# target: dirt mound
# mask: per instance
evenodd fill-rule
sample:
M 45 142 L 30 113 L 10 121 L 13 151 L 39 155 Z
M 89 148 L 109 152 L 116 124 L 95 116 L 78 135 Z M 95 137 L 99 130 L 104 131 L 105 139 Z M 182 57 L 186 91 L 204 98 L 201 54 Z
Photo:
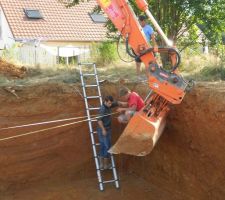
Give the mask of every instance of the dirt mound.
M 0 74 L 1 74 L 9 78 L 22 78 L 26 75 L 26 71 L 27 71 L 25 67 L 22 67 L 16 66 L 13 64 L 7 62 L 1 59 L 0 60 Z
M 116 157 L 119 174 L 122 186 L 122 190 L 106 189 L 105 193 L 97 195 L 98 189 L 87 124 L 79 124 L 11 140 L 0 142 L 0 194 L 6 199 L 30 199 L 34 193 L 37 199 L 105 199 L 134 199 L 189 200 L 196 199 L 200 200 L 223 199 L 225 195 L 224 185 L 225 181 L 225 133 L 224 129 L 225 115 L 225 104 L 224 100 L 225 90 L 225 83 L 210 84 L 206 83 L 197 84 L 193 91 L 187 94 L 182 104 L 173 107 L 169 116 L 166 129 L 152 153 L 144 158 L 120 155 Z M 3 89 L 0 89 L 0 127 L 5 127 L 36 122 L 80 116 L 84 115 L 84 102 L 77 89 L 81 89 L 79 85 L 54 84 L 21 87 L 17 92 L 18 98 Z M 112 94 L 117 97 L 119 85 L 106 82 L 102 87 L 103 94 Z M 40 128 L 33 127 L 19 130 L 0 131 L 1 138 L 16 135 Z M 124 127 L 118 124 L 115 117 L 113 117 L 113 131 L 114 141 L 120 135 Z M 129 88 L 138 91 L 144 96 L 147 92 L 147 86 L 143 84 L 130 84 Z M 48 128 L 49 124 L 41 127 Z M 134 188 L 139 188 L 137 192 Z

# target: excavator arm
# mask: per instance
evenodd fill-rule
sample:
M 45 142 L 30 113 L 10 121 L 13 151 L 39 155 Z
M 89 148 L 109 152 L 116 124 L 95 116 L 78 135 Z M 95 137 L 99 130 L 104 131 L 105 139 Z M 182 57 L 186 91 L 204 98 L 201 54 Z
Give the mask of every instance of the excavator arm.
M 150 12 L 147 4 L 145 0 L 136 0 L 136 4 L 141 11 L 145 12 L 153 24 L 155 28 L 168 47 L 159 47 L 159 52 L 167 52 L 170 56 L 172 65 L 170 70 L 166 70 L 159 66 L 153 53 L 153 49 L 147 41 L 143 31 L 137 19 L 137 17 L 133 11 L 127 0 L 97 0 L 97 2 L 124 38 L 126 39 L 127 51 L 129 55 L 139 57 L 145 65 L 148 75 L 148 81 L 150 92 L 146 99 L 144 108 L 133 116 L 123 133 L 115 144 L 110 150 L 111 153 L 124 153 L 139 156 L 143 156 L 150 153 L 164 129 L 166 122 L 166 117 L 169 111 L 169 106 L 172 104 L 180 104 L 185 94 L 185 90 L 187 86 L 187 82 L 182 78 L 177 69 L 180 62 L 180 56 L 177 50 L 172 47 L 172 44 L 165 35 L 156 21 Z M 128 46 L 130 46 L 135 54 L 129 52 Z

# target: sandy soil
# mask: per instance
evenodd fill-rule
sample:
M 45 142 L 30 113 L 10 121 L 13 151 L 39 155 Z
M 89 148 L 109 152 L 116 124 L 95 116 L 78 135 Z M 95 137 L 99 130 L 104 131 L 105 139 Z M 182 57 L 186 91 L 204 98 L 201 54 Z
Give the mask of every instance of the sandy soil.
M 140 158 L 129 156 L 120 155 L 116 157 L 122 187 L 119 191 L 110 185 L 103 193 L 98 191 L 97 181 L 95 173 L 87 124 L 80 124 L 6 141 L 0 142 L 0 191 L 1 199 L 7 200 L 34 199 L 106 199 L 149 199 L 200 200 L 223 199 L 225 195 L 225 148 L 224 144 L 225 140 L 224 124 L 225 120 L 225 104 L 224 100 L 225 90 L 225 83 L 202 83 L 197 85 L 193 91 L 186 96 L 182 104 L 172 108 L 167 124 L 167 128 L 152 153 L 145 157 Z M 17 96 L 0 87 L 0 127 L 5 127 L 17 125 L 84 115 L 84 104 L 82 98 L 75 88 L 80 90 L 79 85 L 58 84 L 54 83 L 26 87 L 22 86 L 13 88 Z M 49 124 L 41 127 L 24 128 L 20 130 L 0 131 L 0 138 L 16 135 L 33 130 L 49 127 Z M 104 83 L 102 87 L 103 94 L 112 94 L 116 96 L 118 92 L 119 84 Z M 146 94 L 148 85 L 131 83 L 129 87 L 137 91 L 142 95 Z M 118 125 L 114 117 L 113 128 L 114 142 L 125 127 Z
M 12 200 L 31 200 L 29 199 L 36 200 L 74 200 L 72 199 L 81 200 L 92 200 L 107 199 L 111 200 L 115 199 L 122 200 L 133 200 L 140 199 L 144 200 L 151 199 L 155 200 L 160 198 L 166 199 L 166 195 L 170 194 L 164 191 L 162 196 L 160 189 L 150 184 L 146 181 L 141 178 L 131 174 L 127 174 L 123 173 L 121 179 L 121 188 L 117 189 L 111 185 L 107 186 L 104 191 L 100 192 L 96 186 L 96 178 L 81 179 L 77 180 L 76 179 L 57 182 L 49 182 L 51 183 L 42 182 L 42 184 L 34 185 L 29 189 L 21 190 L 13 194 L 5 195 L 3 199 Z
M 199 83 L 192 92 L 187 94 L 182 104 L 177 106 L 174 106 L 168 118 L 167 127 L 159 141 L 156 147 L 150 155 L 143 158 L 132 158 L 130 164 L 131 167 L 135 173 L 165 190 L 174 191 L 187 195 L 185 199 L 195 199 L 199 200 L 212 199 L 224 199 L 225 195 L 225 148 L 224 144 L 225 140 L 225 85 L 222 81 L 217 83 Z
M 1 59 L 0 60 L 0 74 L 1 74 L 9 78 L 22 78 L 26 75 L 26 71 L 27 71 L 25 67 L 22 67 L 16 66 Z

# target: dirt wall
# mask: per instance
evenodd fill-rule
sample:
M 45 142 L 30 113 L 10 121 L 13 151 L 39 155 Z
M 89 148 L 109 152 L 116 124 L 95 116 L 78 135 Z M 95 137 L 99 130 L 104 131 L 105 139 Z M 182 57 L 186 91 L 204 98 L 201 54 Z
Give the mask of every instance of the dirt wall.
M 42 132 L 28 136 L 0 142 L 0 150 L 1 154 L 0 159 L 0 191 L 13 190 L 32 183 L 38 181 L 60 176 L 72 176 L 82 168 L 82 166 L 89 162 L 92 156 L 91 151 L 87 125 L 82 124 L 78 124 L 72 126 L 64 127 L 53 130 Z M 69 86 L 53 84 L 39 85 L 28 87 L 16 88 L 16 93 L 18 98 L 1 88 L 0 95 L 1 106 L 0 111 L 0 121 L 1 127 L 5 127 L 52 120 L 84 115 L 84 106 L 82 98 L 74 92 L 74 88 Z M 1 138 L 16 135 L 50 127 L 49 125 L 35 127 L 18 129 L 14 129 L 7 131 L 1 131 Z M 60 122 L 50 126 L 60 125 Z M 85 168 L 83 168 L 83 173 L 85 173 Z
M 173 199 L 196 199 L 201 200 L 210 199 L 224 199 L 225 193 L 225 144 L 225 103 L 224 99 L 225 95 L 225 83 L 219 83 L 209 84 L 207 83 L 196 84 L 195 90 L 187 94 L 182 104 L 173 107 L 168 119 L 167 127 L 155 148 L 151 154 L 143 158 L 131 158 L 130 169 L 140 176 L 152 182 L 163 190 L 170 191 L 173 195 Z
M 224 188 L 225 180 L 225 146 L 224 148 L 225 136 L 224 124 L 225 120 L 225 104 L 224 100 L 225 90 L 225 83 L 206 84 L 202 83 L 197 85 L 193 91 L 187 94 L 182 104 L 173 107 L 169 116 L 166 129 L 152 153 L 145 157 L 117 156 L 118 167 L 124 171 L 135 174 L 170 194 L 172 199 L 223 199 L 225 192 Z M 59 178 L 78 179 L 82 177 L 95 177 L 94 164 L 92 157 L 90 141 L 87 124 L 84 123 L 39 133 L 11 140 L 0 142 L 0 192 L 3 193 L 15 191 L 25 186 L 30 186 L 36 182 L 42 182 L 49 179 L 53 180 Z M 17 97 L 3 88 L 0 89 L 0 127 L 6 127 L 10 126 L 71 117 L 84 115 L 84 102 L 77 89 L 82 89 L 78 86 L 61 84 L 47 84 L 27 87 L 14 87 Z M 102 87 L 103 94 L 112 94 L 116 97 L 120 84 L 104 83 Z M 32 127 L 19 130 L 1 131 L 1 138 L 15 135 L 39 129 L 40 127 Z M 147 84 L 132 84 L 127 85 L 132 89 L 137 90 L 142 96 L 147 93 Z M 118 124 L 114 115 L 113 120 L 113 126 L 114 140 L 119 136 L 124 127 Z M 49 124 L 41 127 L 42 128 L 48 128 Z M 166 199 L 164 195 L 161 199 Z M 60 123 L 54 125 L 60 125 Z

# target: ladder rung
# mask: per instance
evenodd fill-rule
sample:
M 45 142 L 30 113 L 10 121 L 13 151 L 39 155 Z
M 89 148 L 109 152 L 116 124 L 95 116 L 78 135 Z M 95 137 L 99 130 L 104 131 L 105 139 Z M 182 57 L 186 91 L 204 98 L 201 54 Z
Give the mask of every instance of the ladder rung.
M 111 170 L 116 167 L 109 167 L 111 168 L 103 169 L 98 169 L 102 171 L 107 170 Z
M 95 76 L 97 74 L 81 74 L 84 76 Z
M 89 87 L 98 87 L 100 85 L 85 85 L 84 87 L 88 88 Z
M 110 180 L 106 181 L 101 182 L 103 183 L 111 183 L 117 181 L 115 180 Z
M 78 65 L 95 65 L 95 63 L 78 63 Z
M 93 108 L 87 108 L 87 110 L 99 110 L 100 108 L 101 107 L 97 107 Z
M 94 99 L 102 97 L 100 96 L 88 96 L 83 98 L 90 99 Z
M 90 107 L 88 99 L 99 99 L 102 104 L 102 98 L 100 88 L 101 83 L 102 83 L 106 80 L 100 81 L 99 82 L 98 75 L 95 63 L 81 63 L 80 61 L 79 65 L 80 71 L 80 77 L 82 86 L 83 94 L 85 101 L 86 112 L 88 116 L 89 133 L 91 137 L 91 142 L 93 153 L 94 158 L 96 166 L 97 173 L 99 184 L 99 189 L 102 191 L 104 188 L 104 184 L 110 183 L 114 183 L 116 188 L 119 188 L 119 181 L 113 157 L 111 157 L 111 167 L 106 170 L 111 170 L 110 173 L 112 173 L 113 177 L 109 178 L 108 180 L 104 180 L 103 174 L 105 173 L 101 171 L 103 171 L 107 169 L 100 168 L 100 157 L 98 154 L 98 150 L 100 146 L 101 145 L 99 141 L 95 140 L 98 134 L 97 130 L 94 130 L 92 126 L 96 125 L 96 121 L 97 123 L 100 117 L 96 117 L 97 115 L 92 116 L 91 114 L 97 113 L 100 108 L 100 106 L 95 105 Z M 87 92 L 88 88 L 98 90 L 95 94 L 87 95 L 86 90 Z M 93 76 L 88 78 L 94 79 L 93 80 L 93 82 L 86 82 L 84 77 L 88 77 L 89 76 Z M 92 70 L 90 71 L 84 71 L 83 68 L 88 69 Z
M 98 120 L 96 119 L 87 119 L 92 122 L 96 122 Z

